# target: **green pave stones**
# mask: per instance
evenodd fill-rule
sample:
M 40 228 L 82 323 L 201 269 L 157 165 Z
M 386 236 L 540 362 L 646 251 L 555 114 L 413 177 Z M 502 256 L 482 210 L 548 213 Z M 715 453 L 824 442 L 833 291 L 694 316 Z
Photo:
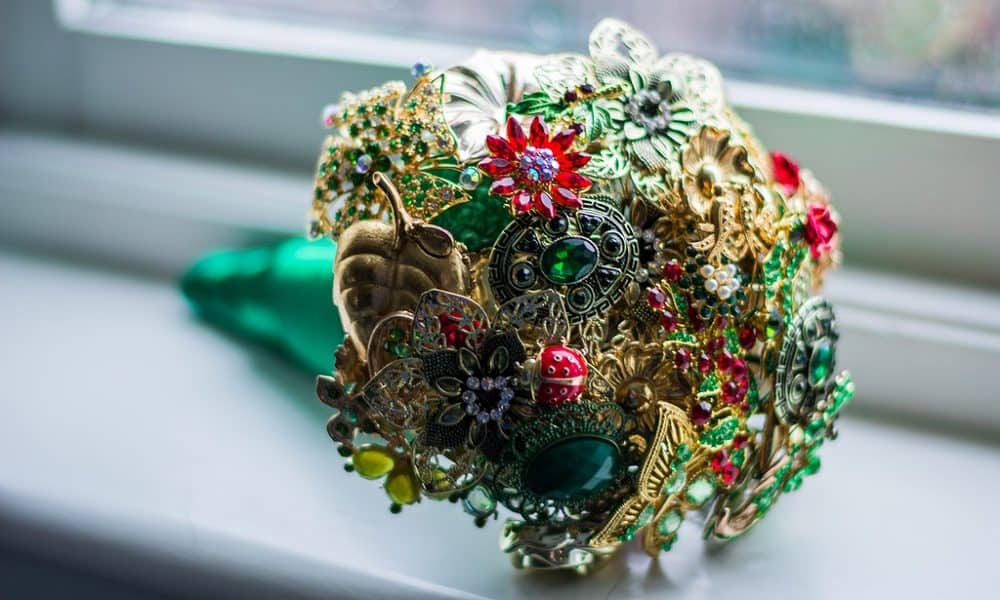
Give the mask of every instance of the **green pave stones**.
M 579 237 L 567 237 L 557 241 L 545 249 L 540 259 L 541 270 L 545 277 L 554 283 L 561 285 L 577 283 L 585 279 L 595 268 L 599 259 L 599 253 L 596 244 L 587 238 Z
M 686 494 L 688 502 L 694 505 L 699 506 L 703 504 L 714 495 L 716 487 L 714 481 L 711 477 L 703 476 L 692 481 L 688 487 Z
M 559 500 L 566 500 L 590 495 L 603 490 L 615 480 L 620 469 L 622 459 L 619 449 L 615 443 L 605 438 L 596 436 L 579 436 L 555 442 L 537 453 L 524 471 L 524 483 L 532 493 L 544 498 Z

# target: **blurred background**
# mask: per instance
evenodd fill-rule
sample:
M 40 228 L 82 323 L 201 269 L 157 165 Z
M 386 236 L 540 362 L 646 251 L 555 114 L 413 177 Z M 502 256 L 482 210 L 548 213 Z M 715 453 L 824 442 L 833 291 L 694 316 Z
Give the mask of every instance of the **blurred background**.
M 1000 533 L 992 517 L 1000 463 L 1000 275 L 1000 3 L 995 0 L 664 0 L 660 1 L 514 0 L 324 2 L 317 0 L 3 0 L 0 4 L 0 584 L 4 597 L 125 597 L 172 596 L 385 597 L 651 596 L 702 597 L 750 584 L 748 598 L 795 590 L 807 598 L 976 593 L 992 590 L 992 543 Z M 715 61 L 727 79 L 729 98 L 770 148 L 789 152 L 823 179 L 842 215 L 845 265 L 827 284 L 843 330 L 840 364 L 854 372 L 860 394 L 824 460 L 826 473 L 783 502 L 779 517 L 723 555 L 700 558 L 696 531 L 655 570 L 641 557 L 628 557 L 588 582 L 514 575 L 494 547 L 499 525 L 459 532 L 451 505 L 416 507 L 391 520 L 376 487 L 346 475 L 323 429 L 327 411 L 313 399 L 310 370 L 267 344 L 212 327 L 192 315 L 176 283 L 190 263 L 209 249 L 260 247 L 302 233 L 320 138 L 319 110 L 345 92 L 408 76 L 417 59 L 447 67 L 479 46 L 545 52 L 585 50 L 588 32 L 604 15 L 623 18 L 649 34 L 663 51 L 687 51 Z M 434 549 L 450 544 L 463 550 L 445 560 Z

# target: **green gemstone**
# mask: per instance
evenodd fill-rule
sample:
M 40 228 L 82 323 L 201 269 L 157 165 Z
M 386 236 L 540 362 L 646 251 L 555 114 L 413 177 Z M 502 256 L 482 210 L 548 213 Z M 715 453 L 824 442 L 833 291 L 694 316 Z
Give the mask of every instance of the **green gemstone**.
M 678 511 L 671 511 L 661 518 L 657 526 L 657 530 L 658 534 L 665 537 L 677 532 L 682 522 L 682 517 Z
M 691 482 L 686 493 L 688 501 L 692 504 L 699 506 L 703 504 L 714 495 L 716 487 L 714 481 L 709 477 L 701 477 Z
M 577 283 L 586 278 L 596 268 L 599 255 L 596 244 L 587 238 L 579 237 L 567 237 L 557 241 L 544 250 L 540 259 L 540 266 L 543 273 L 548 279 L 554 283 L 562 285 Z
M 663 494 L 669 496 L 677 493 L 682 490 L 687 480 L 686 471 L 682 469 L 674 473 L 667 481 L 664 485 Z
M 463 502 L 463 506 L 467 513 L 477 516 L 492 514 L 496 507 L 496 501 L 488 489 L 482 486 L 475 486 L 468 494 Z
M 687 444 L 681 443 L 677 448 L 676 454 L 679 459 L 683 461 L 689 460 L 692 456 L 692 452 Z
M 638 529 L 645 527 L 652 519 L 654 515 L 654 509 L 652 505 L 648 505 L 641 511 L 635 523 L 635 527 Z
M 809 383 L 814 386 L 822 385 L 833 372 L 834 362 L 834 348 L 831 340 L 825 339 L 817 344 L 813 349 L 809 363 Z
M 462 242 L 471 251 L 478 251 L 491 246 L 505 226 L 512 220 L 510 214 L 503 204 L 488 198 L 478 198 L 452 206 L 433 219 L 432 223 L 450 231 L 457 241 Z
M 560 500 L 578 499 L 604 490 L 616 480 L 622 460 L 618 446 L 612 441 L 603 437 L 586 435 L 560 440 L 540 450 L 526 466 L 523 477 L 526 488 L 533 494 L 547 499 Z

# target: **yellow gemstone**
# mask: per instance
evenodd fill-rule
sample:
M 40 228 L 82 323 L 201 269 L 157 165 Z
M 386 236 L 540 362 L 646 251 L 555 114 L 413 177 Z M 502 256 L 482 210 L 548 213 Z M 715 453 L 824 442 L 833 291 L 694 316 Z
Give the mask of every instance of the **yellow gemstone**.
M 399 472 L 391 475 L 387 478 L 385 485 L 385 489 L 388 496 L 395 502 L 401 504 L 412 504 L 419 499 L 419 488 L 418 483 L 410 472 Z
M 367 445 L 358 449 L 353 456 L 353 464 L 357 473 L 363 477 L 370 479 L 375 479 L 383 476 L 390 472 L 394 467 L 395 461 L 393 454 L 386 449 L 378 446 Z

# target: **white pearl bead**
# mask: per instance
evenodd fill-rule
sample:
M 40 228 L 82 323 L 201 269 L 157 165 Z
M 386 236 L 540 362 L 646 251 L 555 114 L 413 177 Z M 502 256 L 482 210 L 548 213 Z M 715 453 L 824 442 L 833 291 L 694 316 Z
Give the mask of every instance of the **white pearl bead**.
M 737 266 L 731 263 L 727 264 L 725 268 L 727 272 L 728 272 L 730 276 L 734 276 L 737 272 Z
M 720 283 L 724 283 L 729 279 L 730 275 L 727 271 L 723 270 L 719 270 L 715 275 L 715 279 Z
M 715 272 L 715 268 L 711 265 L 706 264 L 701 267 L 700 272 L 703 277 L 708 278 L 712 276 Z
M 712 279 L 707 279 L 704 284 L 704 288 L 709 292 L 713 293 L 719 288 L 719 284 L 716 280 Z
M 721 286 L 718 290 L 717 294 L 720 299 L 725 300 L 731 296 L 732 292 L 731 288 L 727 286 Z

